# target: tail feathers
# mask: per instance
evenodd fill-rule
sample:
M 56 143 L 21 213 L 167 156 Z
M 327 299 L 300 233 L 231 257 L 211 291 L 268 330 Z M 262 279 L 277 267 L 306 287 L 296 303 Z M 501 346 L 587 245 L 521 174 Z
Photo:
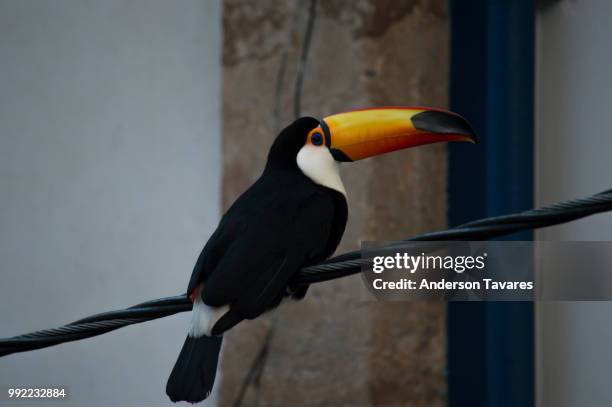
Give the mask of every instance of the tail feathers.
M 209 396 L 214 384 L 220 350 L 222 342 L 222 337 L 212 336 L 204 336 L 196 338 L 188 336 L 180 353 L 166 385 L 166 393 L 173 402 L 182 401 L 186 401 L 192 403 L 200 402 Z

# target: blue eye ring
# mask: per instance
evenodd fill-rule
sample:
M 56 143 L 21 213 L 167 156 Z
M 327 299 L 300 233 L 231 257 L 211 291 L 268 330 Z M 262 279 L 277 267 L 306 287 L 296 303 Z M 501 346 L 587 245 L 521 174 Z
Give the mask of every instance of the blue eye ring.
M 318 132 L 316 132 L 312 134 L 311 139 L 311 143 L 316 146 L 319 146 L 323 144 L 323 136 Z

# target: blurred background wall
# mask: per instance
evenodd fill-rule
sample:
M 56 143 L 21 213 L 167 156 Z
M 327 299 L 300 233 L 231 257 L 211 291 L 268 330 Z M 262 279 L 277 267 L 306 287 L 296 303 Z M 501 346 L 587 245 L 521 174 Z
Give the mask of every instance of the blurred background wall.
M 220 89 L 221 12 L 218 0 L 192 1 L 0 0 L 0 233 L 0 336 L 5 337 L 69 322 L 84 316 L 183 291 L 196 258 L 218 219 L 220 196 Z M 186 314 L 128 328 L 88 340 L 4 358 L 0 361 L 0 384 L 7 385 L 69 386 L 73 406 L 140 406 L 169 405 L 163 387 L 184 339 L 188 318 Z
M 322 116 L 356 107 L 371 105 L 448 105 L 448 17 L 446 1 L 313 0 L 136 2 L 63 0 L 55 2 L 0 0 L 0 193 L 0 255 L 3 337 L 49 327 L 93 313 L 183 291 L 196 256 L 218 220 L 220 200 L 224 209 L 260 174 L 269 144 L 281 128 L 299 115 Z M 409 400 L 412 406 L 442 406 L 446 399 L 444 305 L 435 303 L 394 304 L 372 302 L 364 291 L 359 277 L 313 287 L 305 302 L 287 306 L 255 322 L 244 324 L 229 335 L 222 358 L 219 405 L 400 405 Z M 9 357 L 0 362 L 0 382 L 18 385 L 69 385 L 73 405 L 167 405 L 163 386 L 182 342 L 188 315 L 180 315 L 80 342 Z M 395 239 L 446 226 L 446 146 L 436 145 L 350 165 L 343 172 L 349 193 L 350 222 L 340 251 L 358 248 L 360 240 Z
M 0 0 L 0 319 L 0 336 L 8 336 L 69 322 L 83 316 L 183 291 L 196 258 L 223 210 L 261 173 L 269 144 L 281 128 L 299 115 L 321 116 L 359 106 L 394 104 L 448 105 L 449 14 L 446 0 L 218 0 L 192 1 Z M 312 287 L 305 301 L 288 305 L 256 321 L 244 323 L 227 335 L 214 405 L 328 405 L 443 406 L 447 401 L 445 308 L 441 303 L 372 303 L 357 276 Z M 607 131 L 612 107 L 608 44 L 611 6 L 606 0 L 539 1 L 537 24 L 536 205 L 607 189 L 611 144 Z M 73 405 L 168 405 L 163 386 L 182 343 L 189 315 L 179 315 L 80 342 L 0 359 L 0 384 L 69 386 Z M 360 240 L 390 240 L 444 227 L 447 213 L 447 149 L 439 144 L 344 166 L 342 170 L 349 196 L 349 226 L 339 252 L 358 248 Z M 611 376 L 609 308 L 605 303 L 537 303 L 537 404 L 545 406 L 612 405 L 607 379 Z M 536 233 L 540 240 L 610 240 L 610 216 L 599 216 Z M 506 3 L 491 0 L 477 7 L 483 15 Z M 466 362 L 455 375 L 471 371 Z M 485 394 L 486 377 L 476 392 Z
M 448 13 L 446 0 L 273 0 L 269 1 L 227 0 L 223 1 L 223 207 L 227 207 L 262 171 L 268 148 L 280 128 L 302 114 L 320 117 L 358 107 L 373 105 L 448 105 Z M 358 276 L 312 286 L 304 302 L 285 305 L 273 313 L 240 325 L 228 333 L 224 346 L 220 400 L 222 405 L 263 406 L 304 405 L 308 406 L 369 405 L 402 406 L 443 406 L 446 400 L 445 355 L 445 304 L 432 302 L 388 303 L 372 302 Z M 344 165 L 341 172 L 348 192 L 349 224 L 338 252 L 357 249 L 361 240 L 396 240 L 421 232 L 443 228 L 446 220 L 446 145 L 434 145 Z
M 536 193 L 538 205 L 590 194 L 610 188 L 612 140 L 612 77 L 610 73 L 612 58 L 610 51 L 612 4 L 609 0 L 565 0 L 542 2 L 538 13 L 537 52 Z M 612 354 L 609 346 L 612 341 L 612 328 L 610 324 L 611 304 L 607 302 L 542 302 L 537 305 L 537 358 L 538 406 L 599 406 L 612 405 L 610 382 L 612 375 Z M 610 241 L 612 236 L 612 216 L 606 214 L 539 231 L 536 237 L 541 240 L 565 240 Z M 589 267 L 595 261 L 602 262 L 601 269 L 612 262 L 612 254 L 606 253 L 599 259 L 588 259 L 584 267 Z

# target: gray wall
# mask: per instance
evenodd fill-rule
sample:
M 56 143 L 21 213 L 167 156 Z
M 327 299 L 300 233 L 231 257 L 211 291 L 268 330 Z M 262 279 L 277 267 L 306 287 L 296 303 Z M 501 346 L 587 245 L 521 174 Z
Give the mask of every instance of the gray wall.
M 149 299 L 176 294 L 184 290 L 195 259 L 218 219 L 220 162 L 219 158 L 220 8 L 218 0 L 190 1 L 0 0 L 0 337 L 59 325 L 93 313 L 128 306 Z M 169 405 L 164 393 L 165 381 L 184 339 L 188 318 L 186 314 L 123 329 L 92 339 L 0 359 L 0 385 L 69 386 L 73 405 L 104 406 Z
M 612 55 L 611 51 L 612 25 L 612 3 L 608 0 L 567 0 L 555 2 L 540 10 L 538 18 L 537 157 L 537 200 L 539 205 L 597 192 L 612 187 Z M 541 303 L 537 304 L 538 406 L 612 406 L 612 389 L 609 384 L 612 373 L 612 303 Z M 544 240 L 612 240 L 612 215 L 599 215 L 591 218 L 538 232 L 538 238 Z M 612 261 L 612 254 L 608 253 L 600 260 L 609 265 Z

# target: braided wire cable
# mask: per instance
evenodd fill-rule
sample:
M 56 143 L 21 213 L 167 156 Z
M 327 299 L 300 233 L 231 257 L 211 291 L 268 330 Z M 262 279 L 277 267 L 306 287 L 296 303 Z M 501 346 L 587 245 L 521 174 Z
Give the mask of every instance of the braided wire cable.
M 42 330 L 9 338 L 0 339 L 0 357 L 15 353 L 29 351 L 100 335 L 130 325 L 137 324 L 191 310 L 192 304 L 186 293 L 141 303 L 128 308 L 96 314 L 57 328 Z M 518 213 L 487 218 L 469 222 L 447 230 L 424 233 L 404 240 L 405 242 L 418 241 L 485 240 L 525 230 L 529 230 L 561 224 L 595 214 L 612 210 L 612 188 L 589 197 L 566 201 Z M 337 256 L 322 263 L 304 268 L 297 274 L 291 283 L 297 285 L 319 283 L 359 273 L 361 269 L 361 254 L 358 250 Z

